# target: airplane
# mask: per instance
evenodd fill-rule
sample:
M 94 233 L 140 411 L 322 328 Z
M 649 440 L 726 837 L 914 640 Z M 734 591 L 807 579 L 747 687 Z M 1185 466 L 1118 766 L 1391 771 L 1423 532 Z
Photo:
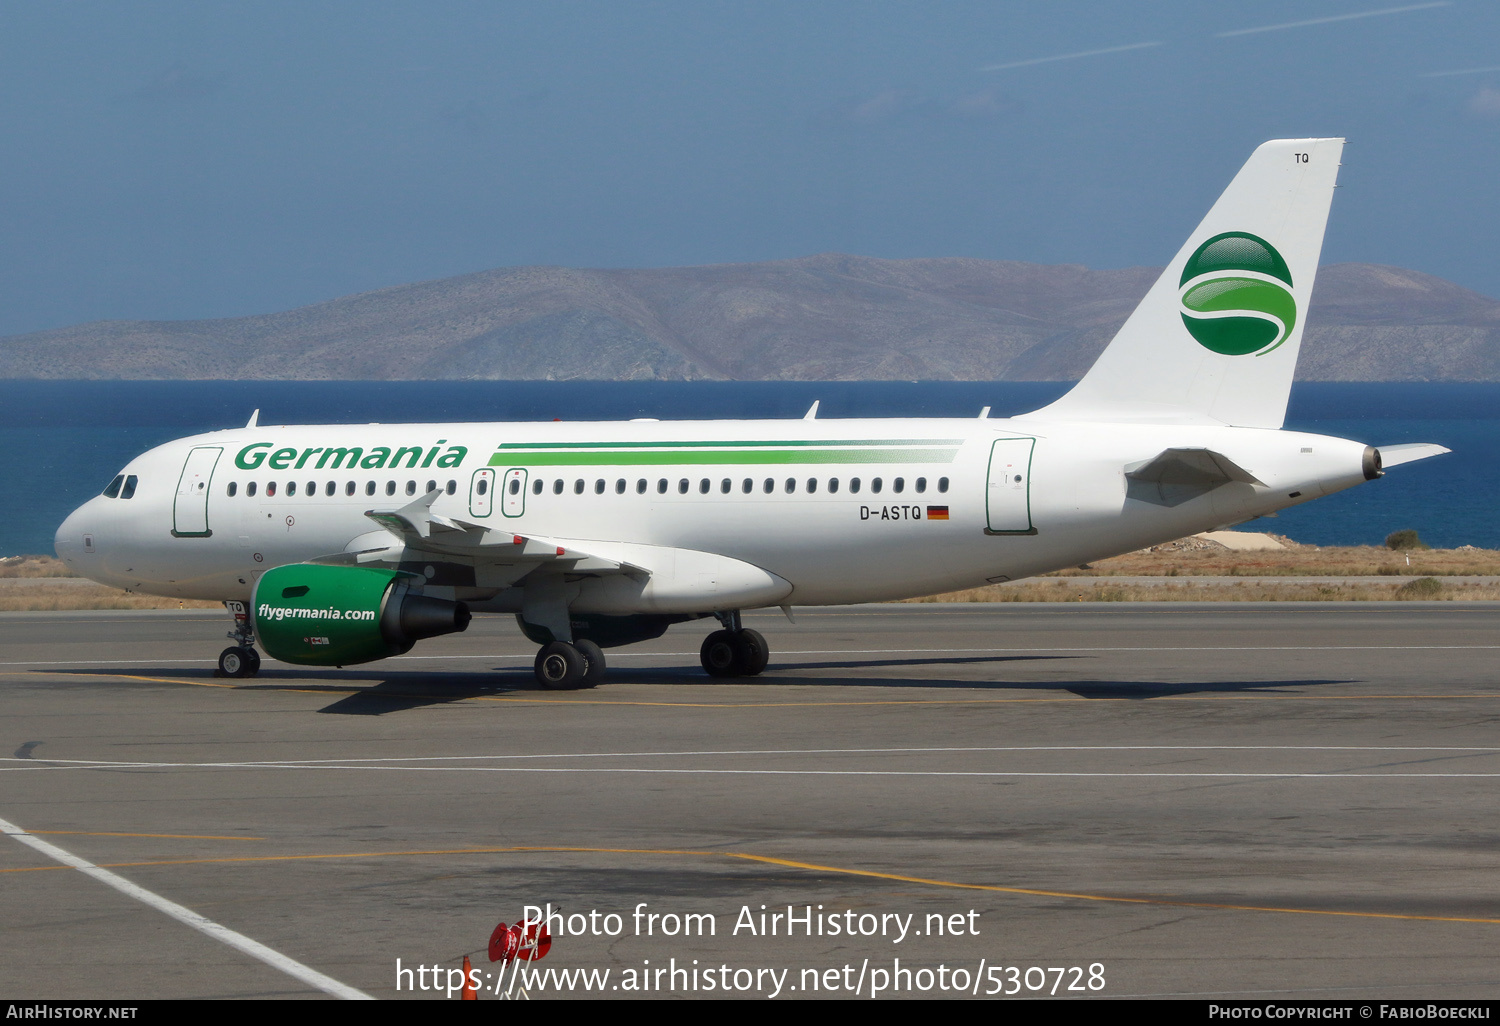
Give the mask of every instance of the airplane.
M 260 669 L 256 644 L 282 663 L 338 667 L 399 655 L 421 640 L 465 630 L 475 612 L 511 614 L 536 646 L 535 677 L 548 689 L 592 687 L 605 675 L 605 649 L 655 638 L 677 623 L 716 618 L 700 649 L 701 665 L 712 677 L 753 677 L 768 666 L 767 640 L 740 619 L 746 609 L 893 600 L 1010 581 L 1245 522 L 1379 477 L 1390 467 L 1450 451 L 1430 442 L 1385 446 L 1282 429 L 1344 139 L 1273 140 L 1258 147 L 1081 381 L 1054 403 L 1018 417 L 959 419 L 818 419 L 816 403 L 803 420 L 388 424 L 244 427 L 184 437 L 135 457 L 104 490 L 70 515 L 56 533 L 57 556 L 81 576 L 139 593 L 223 601 L 235 620 L 217 673 L 244 678 Z

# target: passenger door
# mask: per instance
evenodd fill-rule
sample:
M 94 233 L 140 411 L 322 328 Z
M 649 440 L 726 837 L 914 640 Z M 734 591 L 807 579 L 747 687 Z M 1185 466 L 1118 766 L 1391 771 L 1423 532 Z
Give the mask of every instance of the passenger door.
M 202 446 L 193 448 L 186 459 L 174 499 L 174 522 L 172 534 L 177 537 L 211 537 L 208 519 L 208 506 L 212 475 L 222 451 L 221 447 Z
M 1029 499 L 1029 479 L 1035 438 L 1011 438 L 994 440 L 989 464 L 986 501 L 987 521 L 986 534 L 1033 534 L 1037 531 L 1032 522 Z

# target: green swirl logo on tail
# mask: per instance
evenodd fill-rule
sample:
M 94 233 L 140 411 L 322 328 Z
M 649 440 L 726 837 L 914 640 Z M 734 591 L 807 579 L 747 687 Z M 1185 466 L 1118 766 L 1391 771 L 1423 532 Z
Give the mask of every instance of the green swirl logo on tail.
M 1225 232 L 1205 241 L 1186 262 L 1180 282 L 1181 317 L 1189 333 L 1208 350 L 1228 356 L 1263 355 L 1277 348 L 1291 335 L 1296 322 L 1297 304 L 1289 288 L 1294 284 L 1285 259 L 1266 241 L 1246 232 Z

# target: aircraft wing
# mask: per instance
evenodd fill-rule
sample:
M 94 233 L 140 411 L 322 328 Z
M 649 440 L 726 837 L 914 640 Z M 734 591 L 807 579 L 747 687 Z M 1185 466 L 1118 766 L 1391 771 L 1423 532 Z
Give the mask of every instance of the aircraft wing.
M 436 490 L 396 510 L 368 510 L 365 515 L 383 529 L 354 538 L 343 552 L 327 554 L 309 562 L 351 565 L 385 565 L 424 574 L 430 583 L 505 587 L 545 564 L 564 574 L 586 576 L 623 575 L 645 580 L 652 571 L 622 559 L 595 554 L 578 543 L 562 539 L 521 534 L 434 513 L 431 506 L 442 493 Z

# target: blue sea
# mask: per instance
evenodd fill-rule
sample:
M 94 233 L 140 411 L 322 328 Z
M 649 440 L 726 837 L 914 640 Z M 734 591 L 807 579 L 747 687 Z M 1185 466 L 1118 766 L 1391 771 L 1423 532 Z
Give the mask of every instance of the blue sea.
M 1065 393 L 1068 383 L 1006 382 L 116 382 L 5 381 L 0 383 L 0 471 L 5 500 L 0 518 L 0 554 L 51 553 L 55 528 L 72 509 L 100 490 L 129 458 L 154 445 L 189 434 L 243 424 L 258 407 L 262 424 L 299 423 L 629 419 L 796 418 L 820 399 L 820 418 L 855 417 L 975 416 L 987 404 L 995 417 L 1024 413 Z M 1293 389 L 1287 427 L 1380 444 L 1414 441 L 1439 442 L 1454 453 L 1394 469 L 1385 478 L 1282 513 L 1255 526 L 1301 541 L 1321 545 L 1379 544 L 1392 531 L 1412 527 L 1432 546 L 1500 546 L 1500 384 L 1410 383 L 1306 383 Z

